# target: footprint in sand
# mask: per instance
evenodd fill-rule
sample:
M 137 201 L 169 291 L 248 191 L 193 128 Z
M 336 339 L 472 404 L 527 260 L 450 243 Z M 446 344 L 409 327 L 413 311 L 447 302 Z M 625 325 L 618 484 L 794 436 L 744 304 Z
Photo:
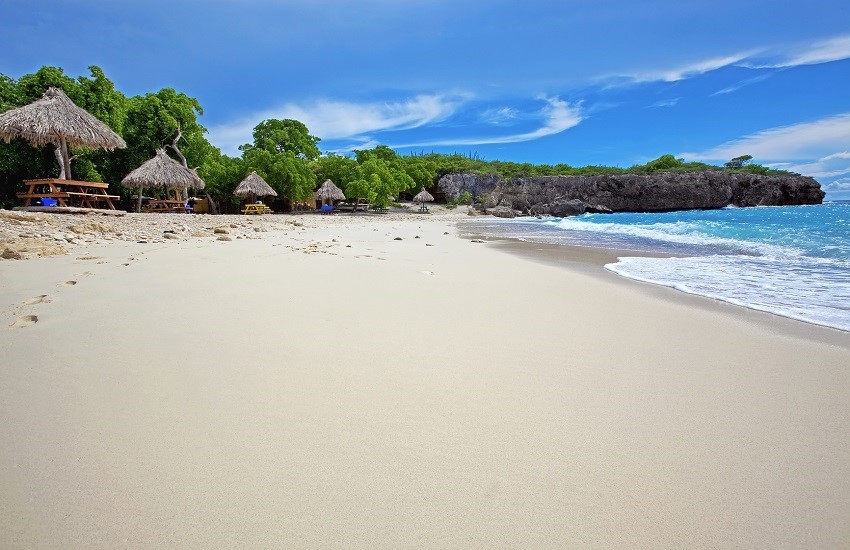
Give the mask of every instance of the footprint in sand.
M 75 273 L 75 276 L 89 276 L 93 275 L 93 273 L 88 271 L 84 271 L 84 272 Z
M 50 303 L 51 301 L 48 295 L 40 295 L 26 300 L 20 305 L 25 306 L 33 305 L 41 303 Z
M 21 328 L 32 325 L 38 322 L 38 317 L 35 315 L 25 315 L 18 318 L 11 326 L 11 328 Z
M 58 286 L 73 286 L 77 284 L 77 281 L 73 280 L 69 280 L 59 284 Z

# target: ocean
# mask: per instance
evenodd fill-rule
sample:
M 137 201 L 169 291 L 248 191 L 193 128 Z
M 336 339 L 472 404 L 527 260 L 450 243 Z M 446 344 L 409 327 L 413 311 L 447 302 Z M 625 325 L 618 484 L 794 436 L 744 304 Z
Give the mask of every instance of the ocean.
M 488 236 L 515 238 L 524 241 L 664 254 L 670 257 L 623 256 L 606 268 L 624 277 L 671 287 L 682 291 L 850 332 L 850 202 L 831 202 L 811 206 L 734 208 L 653 213 L 586 214 L 567 218 L 542 218 L 490 219 L 473 222 L 476 232 Z

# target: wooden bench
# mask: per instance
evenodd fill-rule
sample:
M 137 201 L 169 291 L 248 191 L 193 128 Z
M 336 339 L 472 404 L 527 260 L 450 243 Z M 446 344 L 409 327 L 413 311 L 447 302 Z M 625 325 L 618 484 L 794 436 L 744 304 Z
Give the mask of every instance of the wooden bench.
M 29 199 L 52 198 L 69 198 L 69 193 L 37 193 L 33 194 L 27 193 L 16 193 L 16 197 L 29 200 Z

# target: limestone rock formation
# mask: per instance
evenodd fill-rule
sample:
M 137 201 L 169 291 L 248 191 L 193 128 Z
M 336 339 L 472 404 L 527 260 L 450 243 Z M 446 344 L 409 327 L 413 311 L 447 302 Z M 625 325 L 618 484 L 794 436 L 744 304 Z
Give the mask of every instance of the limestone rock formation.
M 824 194 L 819 183 L 812 178 L 796 175 L 767 176 L 718 170 L 698 172 L 661 172 L 647 175 L 629 174 L 586 176 L 551 176 L 505 179 L 495 175 L 447 174 L 437 182 L 448 198 L 454 198 L 463 191 L 470 191 L 475 196 L 486 196 L 485 208 L 489 212 L 499 206 L 525 214 L 567 216 L 588 212 L 647 211 L 660 211 L 721 208 L 730 205 L 739 206 L 821 204 Z

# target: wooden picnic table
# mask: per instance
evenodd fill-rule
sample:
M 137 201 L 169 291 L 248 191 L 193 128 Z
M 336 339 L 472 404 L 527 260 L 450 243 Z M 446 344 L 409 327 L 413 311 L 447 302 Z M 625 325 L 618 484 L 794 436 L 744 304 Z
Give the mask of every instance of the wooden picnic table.
M 255 204 L 246 204 L 243 210 L 242 209 L 242 214 L 256 214 L 260 215 L 268 213 L 271 213 L 271 209 L 264 204 L 257 203 Z
M 186 212 L 187 208 L 184 201 L 162 199 L 143 199 L 142 210 L 144 212 L 176 212 L 181 213 Z
M 334 207 L 337 211 L 341 212 L 345 211 L 350 212 L 365 212 L 369 210 L 371 205 L 366 201 L 362 201 L 358 200 L 357 202 L 343 202 L 337 203 Z
M 36 206 L 35 201 L 46 198 L 56 199 L 58 206 L 62 207 L 103 208 L 100 203 L 104 203 L 107 209 L 116 210 L 112 200 L 121 198 L 116 195 L 107 194 L 108 183 L 92 182 L 51 178 L 42 179 L 24 180 L 29 189 L 24 193 L 17 193 L 17 197 L 25 200 L 25 206 Z

